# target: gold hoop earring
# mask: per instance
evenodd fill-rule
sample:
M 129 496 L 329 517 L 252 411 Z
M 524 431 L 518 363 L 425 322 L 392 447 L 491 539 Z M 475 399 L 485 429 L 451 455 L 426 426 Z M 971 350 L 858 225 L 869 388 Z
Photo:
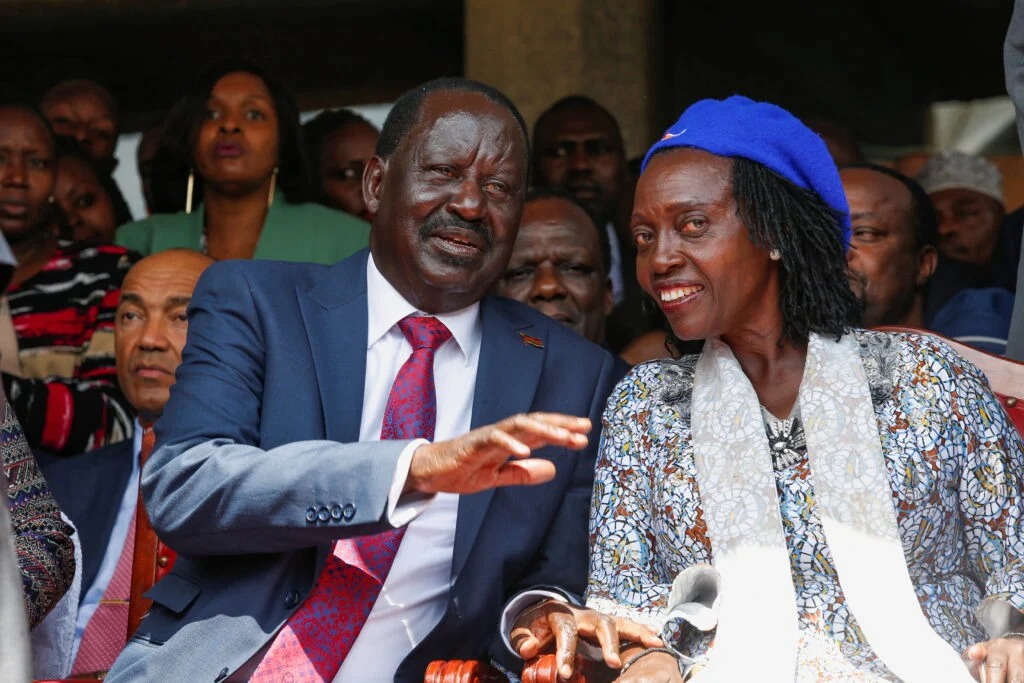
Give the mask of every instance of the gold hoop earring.
M 269 190 L 267 204 L 267 208 L 270 209 L 273 203 L 276 187 L 276 181 L 279 171 L 279 167 L 275 166 L 272 173 Z
M 190 168 L 187 183 L 185 210 L 186 214 L 191 214 L 193 206 L 194 176 L 194 170 Z
M 781 256 L 780 252 L 776 249 L 772 249 L 769 253 L 769 258 L 773 261 L 781 261 Z

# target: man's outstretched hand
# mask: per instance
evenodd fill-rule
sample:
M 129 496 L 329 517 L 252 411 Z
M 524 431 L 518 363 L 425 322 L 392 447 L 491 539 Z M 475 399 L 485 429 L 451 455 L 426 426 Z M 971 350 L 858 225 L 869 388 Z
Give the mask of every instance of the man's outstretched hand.
M 548 600 L 525 610 L 515 621 L 510 636 L 512 646 L 522 659 L 531 659 L 550 647 L 553 643 L 559 677 L 565 680 L 572 675 L 578 641 L 580 637 L 601 647 L 604 663 L 611 668 L 618 669 L 622 664 L 620 656 L 620 640 L 629 641 L 647 647 L 663 647 L 662 640 L 647 627 L 627 619 L 609 616 L 591 609 L 578 607 L 554 600 Z
M 591 424 L 589 419 L 559 414 L 539 412 L 512 416 L 497 423 L 476 429 L 454 439 L 422 445 L 415 450 L 404 490 L 431 493 L 443 492 L 469 494 L 500 486 L 541 484 L 555 478 L 555 465 L 547 460 L 530 458 L 532 450 L 549 445 L 579 450 L 586 446 Z

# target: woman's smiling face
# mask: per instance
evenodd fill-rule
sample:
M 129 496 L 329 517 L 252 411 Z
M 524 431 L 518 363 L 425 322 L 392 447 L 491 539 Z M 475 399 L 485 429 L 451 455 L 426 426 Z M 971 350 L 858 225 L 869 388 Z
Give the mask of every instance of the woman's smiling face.
M 732 160 L 696 149 L 680 148 L 655 154 L 638 181 L 631 220 L 631 231 L 637 251 L 637 277 L 642 288 L 657 301 L 679 339 L 690 340 L 729 335 L 758 324 L 766 316 L 775 323 L 781 320 L 778 295 L 778 264 L 769 258 L 768 250 L 753 243 L 747 226 L 740 219 L 732 187 Z

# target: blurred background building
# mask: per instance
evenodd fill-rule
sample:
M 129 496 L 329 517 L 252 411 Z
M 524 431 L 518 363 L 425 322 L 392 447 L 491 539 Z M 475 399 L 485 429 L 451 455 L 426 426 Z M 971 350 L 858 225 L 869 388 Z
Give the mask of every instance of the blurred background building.
M 240 55 L 256 59 L 292 88 L 305 112 L 339 106 L 357 106 L 379 124 L 391 100 L 414 84 L 442 75 L 466 75 L 497 85 L 518 103 L 530 124 L 547 105 L 570 92 L 588 94 L 607 106 L 621 121 L 629 156 L 639 155 L 689 102 L 737 93 L 777 102 L 808 118 L 832 122 L 850 130 L 869 158 L 886 161 L 917 152 L 953 147 L 995 158 L 1005 172 L 1008 209 L 1024 204 L 1024 184 L 1012 110 L 1003 87 L 1002 44 L 1012 9 L 1012 0 L 828 0 L 824 2 L 715 2 L 684 0 L 21 0 L 0 0 L 0 59 L 6 67 L 3 79 L 39 94 L 61 79 L 85 76 L 107 85 L 120 104 L 123 136 L 119 181 L 132 201 L 133 147 L 137 134 L 160 116 L 204 63 L 215 56 Z

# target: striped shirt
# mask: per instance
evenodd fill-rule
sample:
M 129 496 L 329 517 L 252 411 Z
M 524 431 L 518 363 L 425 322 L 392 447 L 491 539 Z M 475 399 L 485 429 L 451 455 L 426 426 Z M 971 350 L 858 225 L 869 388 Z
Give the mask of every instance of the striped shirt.
M 8 293 L 13 324 L 18 339 L 22 378 L 3 374 L 3 383 L 30 446 L 60 455 L 72 455 L 120 441 L 131 434 L 133 413 L 117 384 L 114 350 L 114 323 L 122 279 L 138 255 L 119 246 L 60 241 L 55 253 L 41 271 Z

